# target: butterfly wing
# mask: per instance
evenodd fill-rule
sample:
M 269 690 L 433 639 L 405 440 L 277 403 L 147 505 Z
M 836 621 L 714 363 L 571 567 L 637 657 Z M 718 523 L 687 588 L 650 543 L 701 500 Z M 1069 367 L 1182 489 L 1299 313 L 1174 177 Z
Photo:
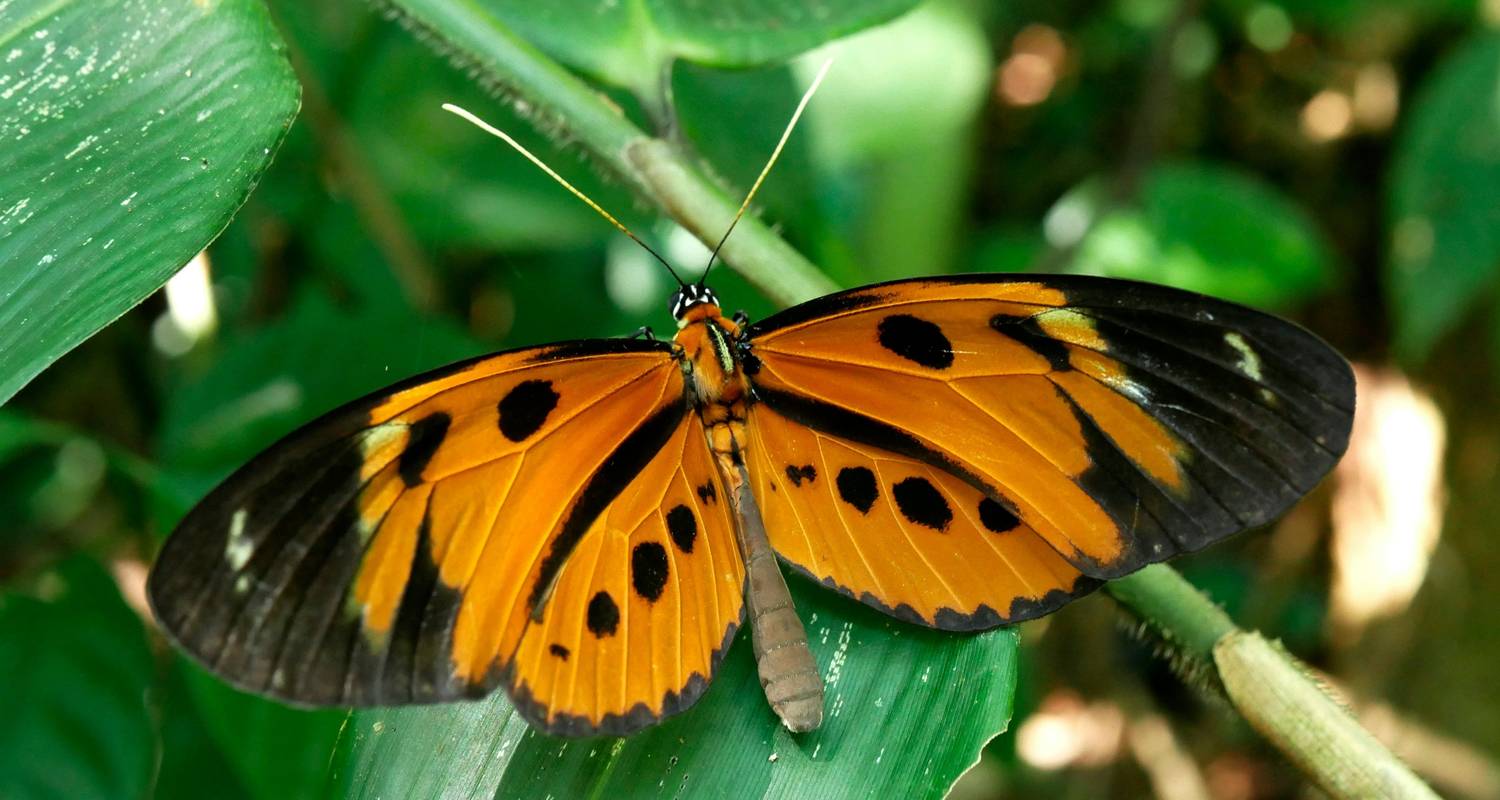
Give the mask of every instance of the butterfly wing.
M 727 513 L 696 491 L 703 486 L 722 496 L 702 435 L 691 437 L 682 375 L 666 342 L 607 339 L 500 353 L 432 372 L 336 410 L 287 437 L 236 472 L 189 513 L 162 549 L 147 587 L 157 618 L 182 647 L 236 686 L 298 703 L 353 705 L 420 703 L 483 695 L 501 683 L 511 690 L 522 713 L 541 727 L 571 733 L 621 731 L 684 706 L 711 676 L 719 650 L 740 622 L 743 578 Z M 684 537 L 681 507 L 693 518 L 692 551 L 642 563 L 655 598 L 629 594 L 630 549 Z M 608 624 L 602 593 L 610 594 L 618 621 Z
M 745 571 L 733 530 L 730 508 L 700 424 L 694 415 L 681 419 L 668 441 L 615 502 L 596 520 L 558 576 L 553 599 L 523 636 L 506 679 L 511 695 L 526 716 L 548 731 L 570 735 L 626 735 L 689 707 L 706 688 L 744 617 Z
M 1042 614 L 1105 580 L 1275 518 L 1316 484 L 1345 450 L 1353 409 L 1353 379 L 1346 362 L 1316 337 L 1291 323 L 1233 304 L 1160 286 L 1077 276 L 1037 277 L 987 275 L 895 282 L 834 294 L 788 310 L 751 326 L 747 368 L 753 385 L 751 470 L 776 550 L 811 575 L 901 617 L 944 628 L 986 627 Z

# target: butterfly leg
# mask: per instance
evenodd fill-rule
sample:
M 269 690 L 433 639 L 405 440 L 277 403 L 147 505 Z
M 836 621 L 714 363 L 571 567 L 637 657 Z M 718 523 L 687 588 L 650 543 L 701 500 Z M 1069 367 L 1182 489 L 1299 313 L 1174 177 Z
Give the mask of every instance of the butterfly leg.
M 748 314 L 745 310 L 741 309 L 736 311 L 735 311 L 732 317 L 733 322 L 742 329 L 749 325 L 750 319 Z
M 748 609 L 752 632 L 752 644 L 763 689 L 770 705 L 790 731 L 798 733 L 815 730 L 822 723 L 824 686 L 808 644 L 807 636 L 770 543 L 744 467 L 737 464 L 729 481 L 731 498 L 738 520 L 737 530 L 748 576 Z
M 650 326 L 642 326 L 630 335 L 628 338 L 633 339 L 644 339 L 656 342 L 657 338 L 653 330 Z

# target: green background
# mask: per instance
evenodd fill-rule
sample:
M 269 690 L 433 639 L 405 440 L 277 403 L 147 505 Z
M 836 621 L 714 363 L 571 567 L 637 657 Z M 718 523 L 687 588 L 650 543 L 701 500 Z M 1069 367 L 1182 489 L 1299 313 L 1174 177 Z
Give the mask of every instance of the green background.
M 405 0 L 377 7 L 353 0 L 102 0 L 90 4 L 18 0 L 0 7 L 0 517 L 0 797 L 640 796 L 940 796 L 963 773 L 954 797 L 1138 797 L 1173 786 L 1185 797 L 1302 797 L 1301 776 L 1190 676 L 1184 682 L 1102 595 L 1038 623 L 976 637 L 941 636 L 895 623 L 793 580 L 836 709 L 818 735 L 793 739 L 774 723 L 741 642 L 700 707 L 641 737 L 563 743 L 528 732 L 503 699 L 429 709 L 301 712 L 235 692 L 175 654 L 141 615 L 143 569 L 177 518 L 219 478 L 302 420 L 398 378 L 478 352 L 558 339 L 625 335 L 646 323 L 667 332 L 670 279 L 648 257 L 516 154 L 439 108 L 457 102 L 507 130 L 689 272 L 707 253 L 568 131 L 566 122 L 499 86 L 441 19 L 478 18 L 586 79 L 627 122 L 668 141 L 736 198 L 755 176 L 817 66 L 831 54 L 835 67 L 756 202 L 760 215 L 838 285 L 961 270 L 1085 272 L 1166 282 L 1265 308 L 1307 324 L 1363 366 L 1406 374 L 1434 403 L 1442 426 L 1440 535 L 1416 597 L 1352 636 L 1331 621 L 1331 507 L 1349 487 L 1332 480 L 1283 522 L 1182 561 L 1181 568 L 1245 626 L 1266 631 L 1349 693 L 1351 705 L 1447 797 L 1500 797 L 1500 712 L 1492 682 L 1500 660 L 1500 599 L 1487 578 L 1500 572 L 1500 424 L 1495 393 L 1500 351 L 1500 8 L 1493 0 L 1008 2 L 777 2 Z M 206 246 L 215 325 L 195 332 L 159 286 Z M 725 304 L 762 317 L 778 306 L 726 267 L 712 278 Z

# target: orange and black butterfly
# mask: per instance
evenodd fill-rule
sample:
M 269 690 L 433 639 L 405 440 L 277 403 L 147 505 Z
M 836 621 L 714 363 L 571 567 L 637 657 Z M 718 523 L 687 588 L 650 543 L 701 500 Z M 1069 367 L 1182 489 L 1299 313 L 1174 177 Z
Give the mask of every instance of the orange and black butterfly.
M 532 725 L 557 735 L 627 734 L 688 708 L 701 696 L 747 615 L 766 696 L 789 729 L 809 730 L 821 723 L 823 686 L 777 562 L 904 622 L 950 631 L 977 631 L 1039 617 L 1125 573 L 1275 519 L 1321 480 L 1345 449 L 1353 408 L 1352 372 L 1336 351 L 1299 326 L 1238 305 L 1157 285 L 1086 277 L 982 274 L 895 281 L 828 295 L 753 323 L 726 315 L 703 282 L 682 285 L 670 301 L 679 328 L 671 341 L 642 338 L 575 341 L 500 352 L 426 373 L 344 406 L 301 428 L 242 467 L 189 513 L 163 547 L 148 586 L 158 621 L 180 646 L 234 685 L 291 702 L 320 705 L 390 705 L 475 698 L 503 686 Z

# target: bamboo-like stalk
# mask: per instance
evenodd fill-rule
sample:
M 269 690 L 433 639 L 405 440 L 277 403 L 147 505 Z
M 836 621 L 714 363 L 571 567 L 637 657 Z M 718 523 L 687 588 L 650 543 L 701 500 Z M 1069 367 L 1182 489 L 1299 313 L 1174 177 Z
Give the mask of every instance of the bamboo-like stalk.
M 1195 667 L 1208 667 L 1232 706 L 1325 792 L 1333 798 L 1398 798 L 1402 800 L 1434 800 L 1439 796 L 1357 722 L 1353 715 L 1331 696 L 1304 665 L 1284 649 L 1255 632 L 1239 630 L 1221 609 L 1169 566 L 1158 564 L 1107 584 L 1106 591 L 1170 643 L 1180 657 L 1193 660 Z
M 1211 669 L 1235 708 L 1333 798 L 1435 798 L 1435 794 L 1330 698 L 1291 656 L 1256 634 L 1240 631 L 1223 611 L 1168 566 L 1154 565 L 1110 584 L 1108 592 L 1192 659 Z M 732 217 L 737 204 L 677 149 L 637 128 L 608 98 L 515 35 L 475 0 L 384 0 L 406 22 L 438 47 L 508 93 L 516 107 L 552 135 L 581 145 L 589 154 L 711 248 Z M 753 215 L 746 215 L 720 255 L 769 298 L 784 304 L 796 303 L 836 289 L 831 281 Z

